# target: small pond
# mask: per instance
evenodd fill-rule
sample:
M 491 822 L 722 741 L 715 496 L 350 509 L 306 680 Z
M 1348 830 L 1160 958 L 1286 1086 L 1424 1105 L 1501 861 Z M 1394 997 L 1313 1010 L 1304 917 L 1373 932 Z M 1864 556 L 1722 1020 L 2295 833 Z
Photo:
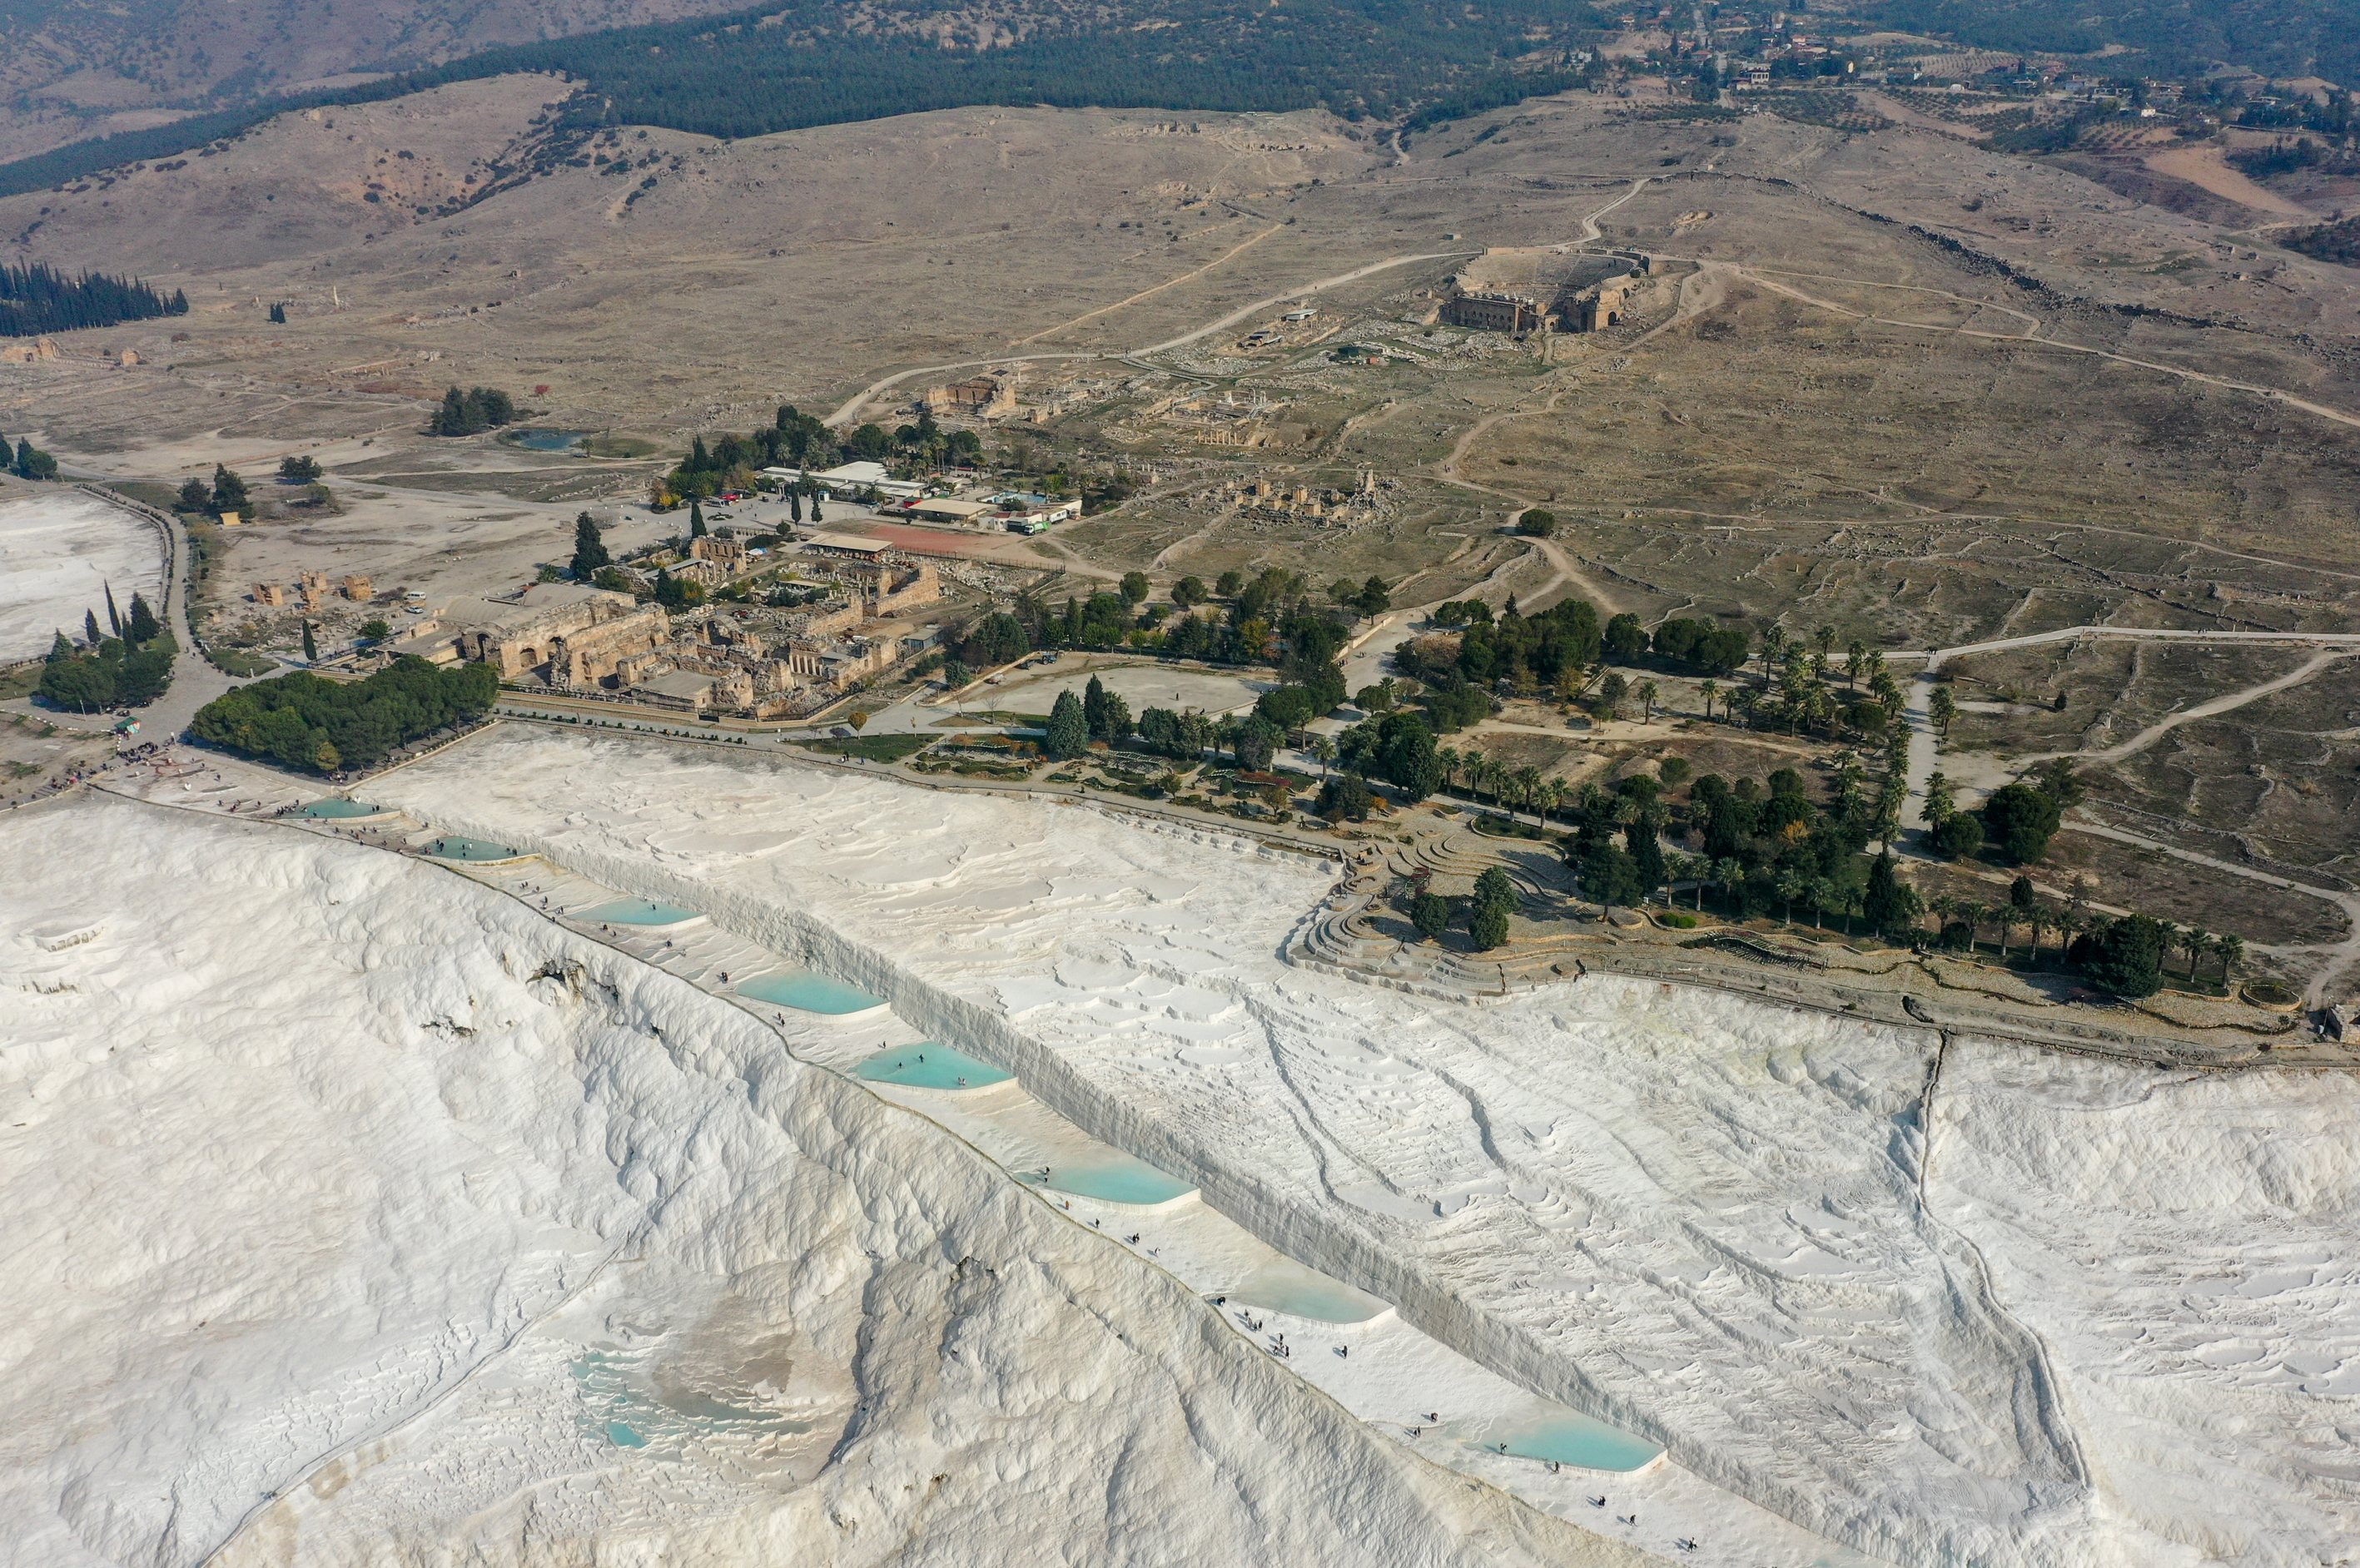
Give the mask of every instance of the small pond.
M 590 432 L 539 429 L 521 429 L 509 431 L 504 439 L 516 445 L 531 451 L 551 452 L 570 451 L 578 448 Z

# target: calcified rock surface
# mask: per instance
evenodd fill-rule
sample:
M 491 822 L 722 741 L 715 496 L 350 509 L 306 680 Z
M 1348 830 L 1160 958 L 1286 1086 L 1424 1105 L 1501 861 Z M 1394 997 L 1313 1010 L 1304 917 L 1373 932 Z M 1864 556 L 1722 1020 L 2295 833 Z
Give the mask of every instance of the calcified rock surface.
M 223 1563 L 1452 1563 L 1635 1564 L 1639 1558 L 1408 1455 L 1257 1352 L 1169 1277 L 1063 1220 L 925 1122 L 786 1053 L 748 1014 L 440 868 L 323 838 L 95 797 L 0 819 L 1 1185 L 9 1195 L 9 1267 L 0 1278 L 9 1419 L 0 1428 L 0 1561 L 46 1567 L 201 1562 L 244 1522 Z
M 2360 1097 L 2341 1075 L 2190 1078 L 1750 1005 L 1710 992 L 1590 981 L 1477 1006 L 1438 1006 L 1284 965 L 1284 937 L 1329 890 L 1328 866 L 1221 840 L 1153 831 L 1092 811 L 924 791 L 839 771 L 509 729 L 382 781 L 372 793 L 435 823 L 530 847 L 612 885 L 672 899 L 887 996 L 912 1025 L 1016 1068 L 1032 1091 L 1085 1128 L 1201 1184 L 1207 1200 L 1294 1256 L 1395 1302 L 1406 1319 L 1524 1384 L 1666 1442 L 1679 1463 L 1840 1540 L 1912 1563 L 2119 1564 L 2330 1562 L 2360 1530 L 2349 1434 L 2360 1426 L 2351 1233 L 2360 1159 L 2345 1138 Z
M 161 613 L 162 546 L 157 529 L 119 508 L 72 490 L 60 489 L 0 501 L 0 662 L 30 659 L 47 652 L 57 631 L 80 638 L 86 611 L 95 613 L 105 629 L 104 587 L 111 582 L 118 607 L 127 612 L 134 592 L 144 593 Z

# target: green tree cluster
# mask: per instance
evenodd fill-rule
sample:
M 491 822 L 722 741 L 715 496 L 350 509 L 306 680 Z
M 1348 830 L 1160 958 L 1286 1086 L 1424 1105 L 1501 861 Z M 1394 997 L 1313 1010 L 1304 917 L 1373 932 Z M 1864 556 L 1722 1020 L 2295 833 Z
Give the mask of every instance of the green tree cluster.
M 394 749 L 440 728 L 466 723 L 488 712 L 498 695 L 498 679 L 490 666 L 477 662 L 440 670 L 422 659 L 409 655 L 359 682 L 333 682 L 305 671 L 238 686 L 200 708 L 190 727 L 192 737 L 287 767 L 323 772 L 379 766 Z
M 307 455 L 291 455 L 281 459 L 277 477 L 282 485 L 307 485 L 318 482 L 322 477 L 323 470 L 318 460 Z
M 20 441 L 12 452 L 5 440 L 0 440 L 0 469 L 29 481 L 52 481 L 58 477 L 58 464 L 53 455 L 37 449 L 28 437 Z
M 162 694 L 170 682 L 175 651 L 170 640 L 153 631 L 144 647 L 117 637 L 95 637 L 87 649 L 77 651 L 60 636 L 54 644 L 35 690 L 42 698 L 57 705 L 87 713 L 110 708 L 145 706 Z M 135 606 L 144 611 L 144 602 L 135 599 Z
M 517 415 L 512 397 L 499 389 L 476 387 L 464 392 L 454 385 L 449 388 L 430 423 L 430 433 L 442 437 L 461 437 L 474 435 L 512 423 Z
M 23 266 L 0 265 L 0 337 L 27 336 L 107 327 L 129 321 L 185 313 L 189 307 L 184 294 L 177 291 L 166 297 L 139 280 L 88 272 L 71 278 L 40 262 Z

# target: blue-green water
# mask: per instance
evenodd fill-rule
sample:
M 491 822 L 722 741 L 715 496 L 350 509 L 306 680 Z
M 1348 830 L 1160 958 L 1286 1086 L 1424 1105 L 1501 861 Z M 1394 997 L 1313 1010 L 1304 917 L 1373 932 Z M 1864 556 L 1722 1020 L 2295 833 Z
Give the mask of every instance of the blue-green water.
M 336 798 L 329 798 L 311 802 L 293 814 L 301 817 L 318 819 L 346 819 L 383 814 L 383 808 L 358 801 Z
M 508 438 L 513 443 L 528 450 L 542 452 L 560 452 L 571 450 L 578 446 L 589 432 L 538 429 L 525 429 L 509 431 Z
M 1091 1154 L 1085 1162 L 1069 1165 L 1052 1165 L 1045 1181 L 1037 1170 L 1019 1173 L 1022 1179 L 1043 1184 L 1054 1191 L 1109 1202 L 1139 1205 L 1157 1205 L 1195 1191 L 1193 1186 L 1118 1150 L 1108 1149 Z
M 641 898 L 629 898 L 614 900 L 575 912 L 573 918 L 585 922 L 645 926 L 665 926 L 697 918 L 697 911 Z
M 618 1448 L 676 1452 L 684 1443 L 729 1434 L 756 1440 L 809 1432 L 812 1423 L 682 1390 L 651 1389 L 643 1359 L 630 1354 L 586 1348 L 571 1365 L 585 1430 Z
M 880 1051 L 858 1063 L 856 1075 L 867 1081 L 932 1089 L 978 1088 L 1009 1081 L 1012 1074 L 936 1042 L 928 1041 Z
M 492 862 L 522 858 L 522 853 L 511 847 L 460 836 L 448 836 L 436 839 L 423 852 L 431 857 L 461 862 Z
M 1601 1471 L 1627 1472 L 1649 1464 L 1664 1452 L 1658 1445 L 1565 1407 L 1553 1405 L 1538 1417 L 1493 1424 L 1480 1439 L 1467 1439 L 1470 1447 Z
M 860 1012 L 884 1006 L 882 999 L 830 977 L 805 971 L 789 971 L 758 977 L 737 987 L 738 994 L 764 1002 L 820 1014 L 841 1015 Z
M 1277 1258 L 1258 1268 L 1244 1282 L 1227 1290 L 1229 1298 L 1251 1305 L 1324 1322 L 1341 1323 L 1364 1322 L 1387 1309 L 1386 1301 L 1287 1258 Z

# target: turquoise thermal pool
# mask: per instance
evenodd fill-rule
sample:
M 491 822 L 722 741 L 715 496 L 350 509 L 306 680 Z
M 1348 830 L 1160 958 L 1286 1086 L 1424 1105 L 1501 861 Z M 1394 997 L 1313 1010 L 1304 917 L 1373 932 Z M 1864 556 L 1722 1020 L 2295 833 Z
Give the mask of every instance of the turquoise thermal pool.
M 1327 1323 L 1346 1323 L 1364 1322 L 1387 1310 L 1388 1302 L 1288 1258 L 1280 1258 L 1260 1266 L 1244 1281 L 1225 1292 L 1229 1299 L 1251 1306 Z
M 358 801 L 336 798 L 328 798 L 309 803 L 293 814 L 300 817 L 315 819 L 349 819 L 385 815 L 385 809 Z
M 447 836 L 435 839 L 423 852 L 431 857 L 453 861 L 483 863 L 525 858 L 522 853 L 511 847 L 460 836 Z
M 642 926 L 668 926 L 698 918 L 698 912 L 672 905 L 635 898 L 627 898 L 614 900 L 575 912 L 573 918 L 585 922 Z
M 858 1063 L 855 1073 L 863 1080 L 911 1087 L 948 1090 L 980 1088 L 1010 1081 L 1011 1073 L 936 1042 L 923 1041 L 908 1046 L 880 1051 Z
M 1020 1178 L 1044 1186 L 1054 1192 L 1107 1202 L 1143 1206 L 1156 1206 L 1196 1191 L 1194 1187 L 1119 1150 L 1108 1149 L 1094 1153 L 1082 1162 L 1067 1165 L 1050 1165 L 1045 1178 L 1038 1169 L 1019 1172 Z
M 737 986 L 738 994 L 757 1000 L 814 1013 L 837 1016 L 864 1012 L 885 1005 L 882 999 L 833 978 L 806 971 L 789 971 L 760 976 Z
M 1469 1445 L 1481 1450 L 1600 1471 L 1621 1472 L 1635 1471 L 1654 1462 L 1665 1452 L 1658 1445 L 1565 1407 L 1549 1405 L 1543 1413 L 1529 1419 L 1491 1423 L 1481 1437 L 1461 1437 Z

